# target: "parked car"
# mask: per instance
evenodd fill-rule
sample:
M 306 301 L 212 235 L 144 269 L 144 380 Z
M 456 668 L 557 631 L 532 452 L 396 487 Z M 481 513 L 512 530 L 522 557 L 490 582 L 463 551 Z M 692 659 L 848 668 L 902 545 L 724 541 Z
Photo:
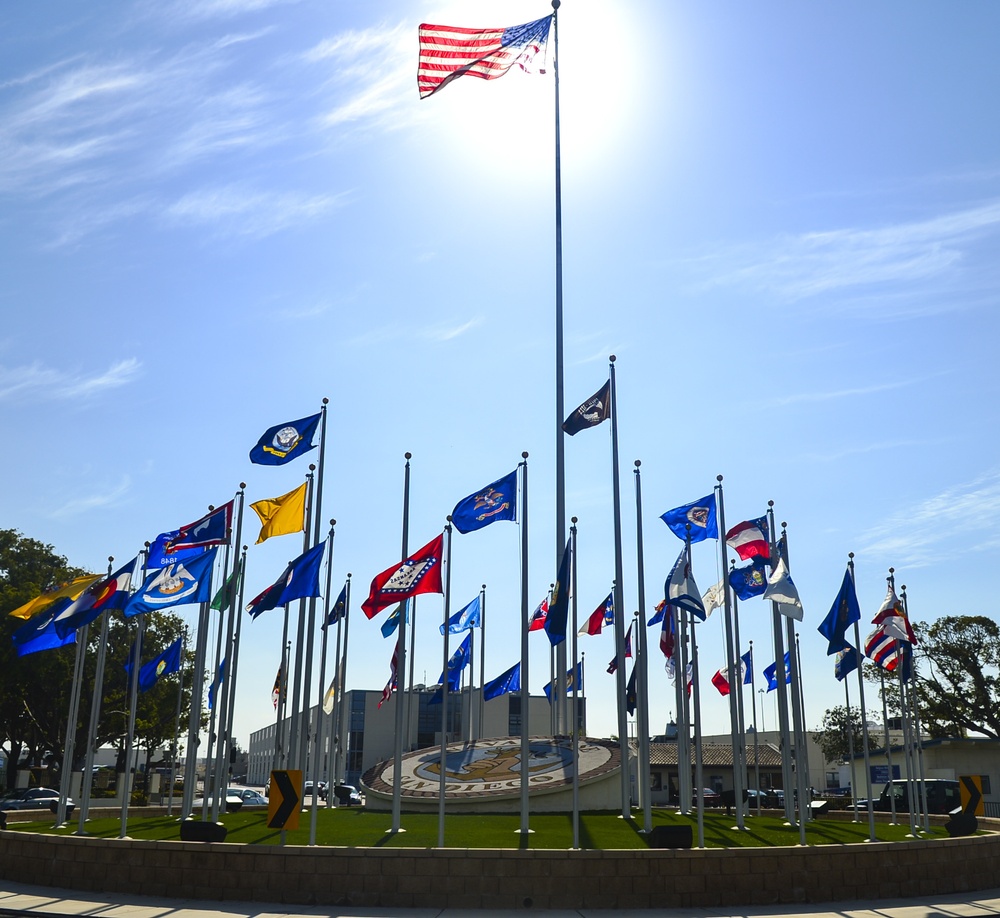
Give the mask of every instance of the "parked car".
M 717 807 L 722 805 L 722 798 L 721 794 L 709 788 L 703 788 L 702 792 L 705 807 Z M 694 806 L 697 806 L 698 800 L 698 795 L 696 789 L 693 793 L 692 802 Z
M 359 806 L 364 804 L 364 799 L 355 786 L 343 784 L 334 787 L 333 790 L 338 806 Z
M 927 808 L 931 814 L 947 814 L 961 806 L 959 782 L 955 780 L 941 779 L 926 779 Z M 875 811 L 890 812 L 892 808 L 891 794 L 895 799 L 895 812 L 910 812 L 909 795 L 909 781 L 905 779 L 897 779 L 886 784 L 874 806 Z M 914 781 L 914 793 L 917 799 L 916 809 L 920 809 L 920 795 L 918 782 Z
M 228 796 L 234 795 L 239 796 L 242 800 L 243 808 L 247 808 L 268 807 L 268 802 L 267 798 L 257 791 L 249 788 L 229 788 Z
M 231 813 L 238 812 L 243 806 L 244 802 L 242 797 L 231 790 L 226 793 L 224 811 Z M 192 805 L 192 811 L 197 812 L 204 808 L 205 798 L 201 797 L 193 800 Z M 208 808 L 211 812 L 213 805 L 213 798 L 209 797 L 207 801 Z
M 55 813 L 60 797 L 59 791 L 49 788 L 33 787 L 35 788 L 24 788 L 12 791 L 0 797 L 0 811 L 27 810 L 48 810 Z M 67 816 L 73 811 L 75 804 L 70 797 L 66 800 Z
M 326 781 L 320 781 L 315 784 L 311 780 L 304 782 L 302 796 L 304 797 L 311 796 L 317 791 L 321 799 L 325 799 L 326 793 Z M 313 790 L 315 786 L 316 791 Z

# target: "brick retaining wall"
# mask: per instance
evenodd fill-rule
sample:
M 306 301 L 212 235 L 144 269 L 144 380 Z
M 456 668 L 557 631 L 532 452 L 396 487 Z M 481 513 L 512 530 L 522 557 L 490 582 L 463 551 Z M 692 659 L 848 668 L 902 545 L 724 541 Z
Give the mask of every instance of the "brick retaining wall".
M 799 848 L 603 851 L 285 847 L 52 836 L 0 831 L 0 877 L 17 882 L 88 891 L 128 893 L 159 897 L 385 907 L 494 908 L 682 908 L 784 904 L 952 894 L 994 887 L 1000 874 L 1000 836 Z

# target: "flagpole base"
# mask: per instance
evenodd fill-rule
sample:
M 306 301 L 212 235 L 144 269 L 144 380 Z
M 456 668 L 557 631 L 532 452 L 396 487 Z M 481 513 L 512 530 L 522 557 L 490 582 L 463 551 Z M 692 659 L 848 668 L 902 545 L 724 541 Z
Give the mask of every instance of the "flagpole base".
M 386 830 L 384 834 L 389 835 L 406 833 L 406 829 L 402 827 L 397 827 Z
M 525 829 L 518 828 L 520 829 L 515 830 L 515 834 L 526 835 L 534 834 L 535 830 L 529 828 Z

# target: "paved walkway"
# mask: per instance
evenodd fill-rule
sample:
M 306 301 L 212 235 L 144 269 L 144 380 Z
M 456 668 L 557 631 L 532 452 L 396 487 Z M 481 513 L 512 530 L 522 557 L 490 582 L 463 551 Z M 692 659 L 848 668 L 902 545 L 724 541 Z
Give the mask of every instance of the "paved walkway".
M 300 908 L 293 912 L 278 904 L 270 904 L 161 899 L 121 895 L 100 895 L 22 885 L 0 880 L 0 916 L 35 914 L 54 918 L 58 916 L 114 918 L 463 918 L 470 911 L 454 909 L 368 909 L 331 906 Z M 523 918 L 532 911 L 560 918 L 642 918 L 661 916 L 665 918 L 793 918 L 800 915 L 815 918 L 975 918 L 1000 915 L 1000 888 L 960 896 L 886 900 L 871 903 L 855 902 L 774 908 L 625 910 L 612 913 L 605 910 L 477 910 L 474 918 Z

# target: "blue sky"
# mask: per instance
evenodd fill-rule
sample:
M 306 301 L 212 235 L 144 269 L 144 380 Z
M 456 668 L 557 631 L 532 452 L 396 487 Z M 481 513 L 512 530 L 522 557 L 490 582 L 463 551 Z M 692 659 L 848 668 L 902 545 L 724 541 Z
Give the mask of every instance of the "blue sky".
M 249 501 L 283 494 L 303 480 L 304 459 L 277 469 L 250 466 L 246 454 L 266 427 L 331 406 L 324 516 L 338 519 L 333 582 L 353 573 L 357 610 L 372 577 L 399 556 L 403 453 L 412 452 L 411 546 L 429 541 L 459 498 L 508 472 L 529 451 L 531 607 L 554 580 L 554 368 L 553 79 L 514 71 L 496 82 L 463 79 L 421 102 L 415 84 L 418 23 L 513 26 L 547 14 L 546 2 L 176 0 L 83 6 L 58 0 L 0 8 L 0 413 L 9 441 L 0 458 L 6 526 L 16 527 L 94 571 L 228 499 L 245 480 Z M 567 410 L 598 390 L 617 354 L 627 609 L 637 608 L 632 460 L 642 459 L 648 612 L 680 547 L 658 514 L 708 493 L 724 474 L 727 523 L 762 515 L 769 499 L 789 528 L 791 568 L 807 614 L 801 629 L 808 724 L 844 698 L 815 627 L 829 609 L 852 550 L 865 622 L 876 613 L 892 565 L 917 621 L 954 613 L 991 614 L 1000 493 L 995 421 L 1000 181 L 996 4 L 822 4 L 564 0 L 560 15 Z M 613 579 L 609 424 L 567 440 L 567 512 L 580 518 L 580 616 L 600 604 Z M 453 609 L 488 584 L 487 678 L 518 658 L 518 529 L 506 523 L 454 540 Z M 241 743 L 273 717 L 269 693 L 280 652 L 281 617 L 274 612 L 245 627 L 236 728 Z M 615 733 L 610 634 L 583 639 L 592 734 Z M 353 629 L 348 685 L 377 690 L 387 679 L 391 647 L 360 614 Z M 294 535 L 250 549 L 247 597 L 273 580 L 300 548 Z M 440 598 L 424 599 L 418 608 L 417 679 L 440 672 Z M 651 723 L 657 732 L 673 713 L 672 694 L 655 652 L 651 660 Z M 770 647 L 770 616 L 757 601 L 740 607 L 743 638 Z M 712 617 L 700 637 L 705 682 L 723 661 L 721 617 Z M 696 545 L 695 575 L 703 591 L 718 579 L 718 551 Z M 704 715 L 710 733 L 728 730 L 728 705 L 707 690 Z M 543 638 L 532 634 L 532 692 L 549 678 Z

